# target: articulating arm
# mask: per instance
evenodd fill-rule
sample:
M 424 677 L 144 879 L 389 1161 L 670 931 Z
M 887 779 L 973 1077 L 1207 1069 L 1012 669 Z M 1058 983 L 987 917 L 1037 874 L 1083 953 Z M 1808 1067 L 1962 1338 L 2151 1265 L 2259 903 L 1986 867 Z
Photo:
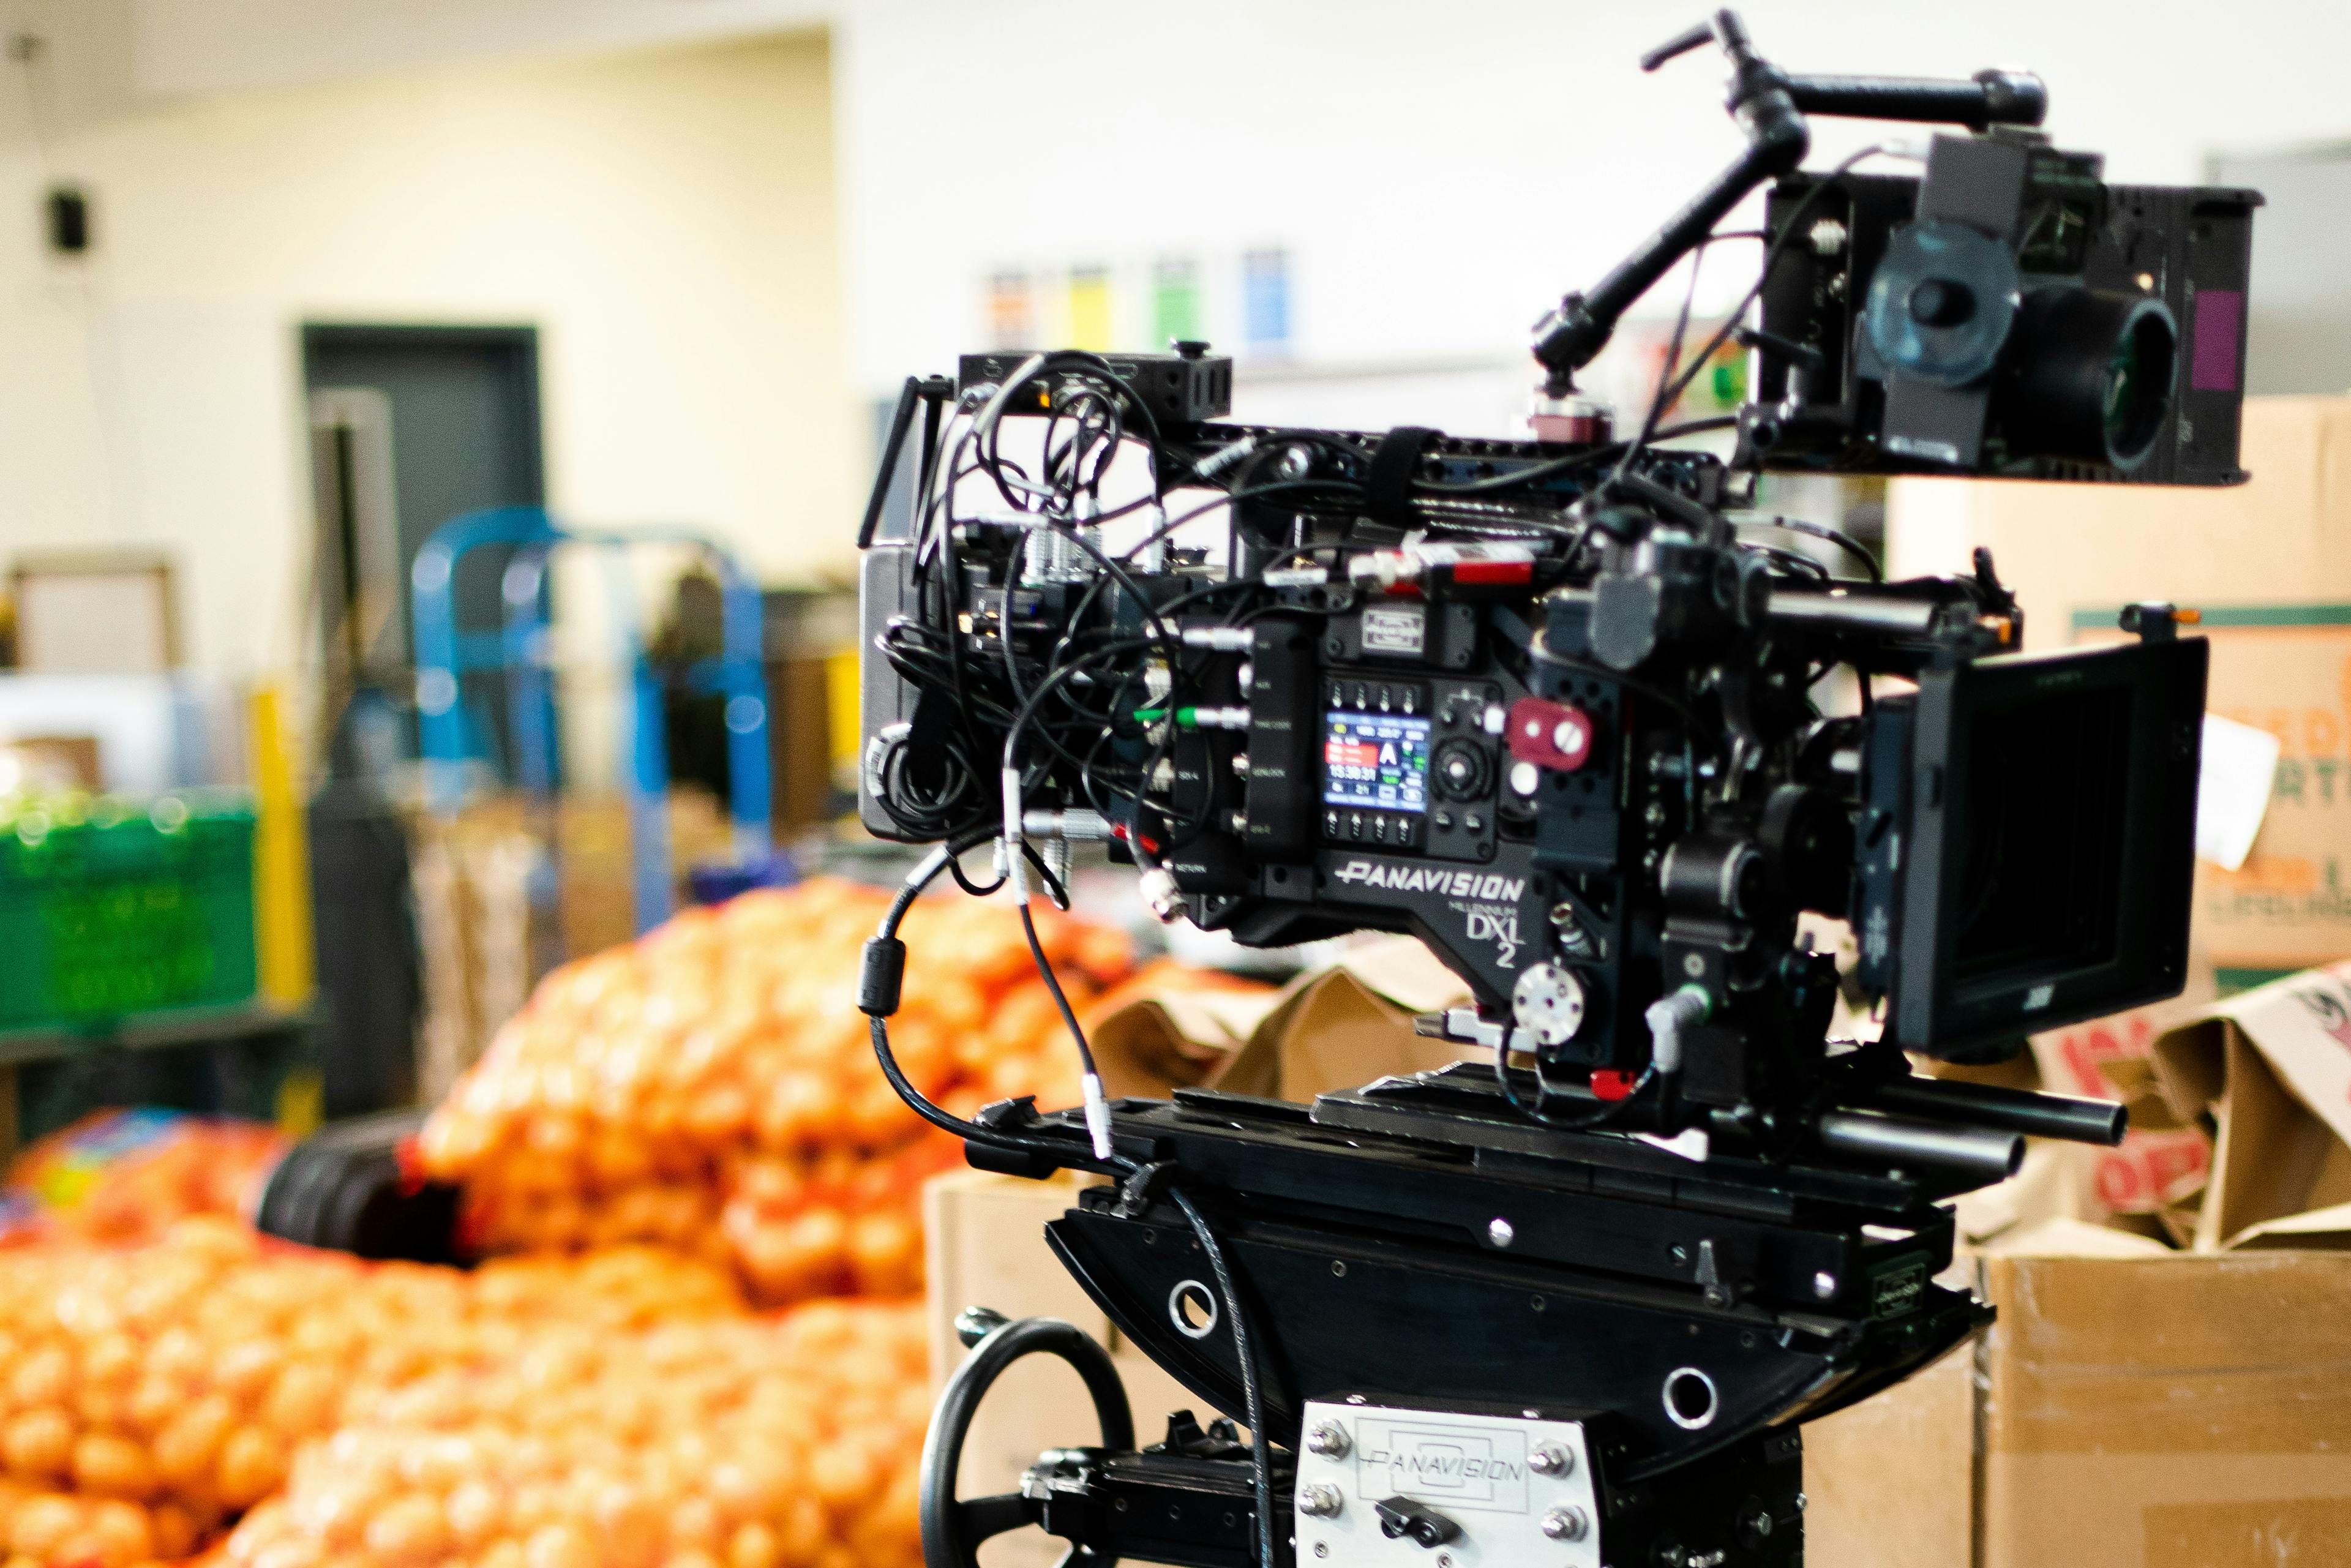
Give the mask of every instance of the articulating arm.
M 1757 55 L 1738 16 L 1727 9 L 1644 57 L 1646 71 L 1709 42 L 1718 43 L 1733 66 L 1728 108 L 1749 141 L 1745 152 L 1587 293 L 1571 293 L 1536 325 L 1531 349 L 1546 373 L 1545 393 L 1561 398 L 1573 392 L 1573 374 L 1599 354 L 1623 314 L 1750 193 L 1770 180 L 1792 172 L 1810 150 L 1806 113 L 1950 123 L 1980 129 L 1994 123 L 2037 125 L 2046 110 L 2046 92 L 2039 79 L 2024 73 L 1985 71 L 1968 82 L 1856 77 L 1792 77 Z

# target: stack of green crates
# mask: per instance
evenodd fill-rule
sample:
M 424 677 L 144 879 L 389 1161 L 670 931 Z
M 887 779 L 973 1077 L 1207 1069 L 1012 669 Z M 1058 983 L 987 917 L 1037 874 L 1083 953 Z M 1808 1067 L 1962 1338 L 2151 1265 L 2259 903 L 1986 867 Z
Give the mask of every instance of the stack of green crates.
M 249 807 L 171 799 L 143 810 L 99 801 L 81 810 L 24 806 L 0 821 L 0 1032 L 86 1028 L 159 1012 L 248 1003 L 256 990 L 253 867 L 254 816 Z

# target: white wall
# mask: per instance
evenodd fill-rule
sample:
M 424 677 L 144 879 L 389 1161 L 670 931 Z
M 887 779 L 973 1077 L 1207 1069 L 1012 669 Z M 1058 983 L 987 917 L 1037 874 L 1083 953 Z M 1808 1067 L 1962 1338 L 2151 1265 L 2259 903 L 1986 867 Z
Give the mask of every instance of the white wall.
M 350 6 L 308 0 L 0 0 L 0 20 L 57 33 L 60 106 L 43 161 L 12 82 L 0 103 L 0 549 L 114 538 L 173 545 L 188 575 L 192 645 L 203 665 L 236 674 L 293 652 L 308 538 L 294 329 L 302 319 L 531 320 L 543 328 L 551 496 L 590 521 L 667 517 L 721 528 L 778 576 L 839 563 L 871 439 L 855 405 L 978 340 L 978 279 L 992 267 L 1109 261 L 1129 287 L 1160 253 L 1199 255 L 1229 304 L 1238 252 L 1280 244 L 1295 256 L 1300 356 L 1315 365 L 1403 364 L 1381 397 L 1446 376 L 1499 408 L 1530 319 L 1562 289 L 1588 280 L 1735 150 L 1712 63 L 1695 57 L 1644 78 L 1633 58 L 1702 10 L 1675 1 L 1196 0 L 1175 10 L 1016 0 L 450 0 Z M 1746 7 L 1766 52 L 1798 68 L 1962 73 L 1993 60 L 2030 64 L 2051 80 L 2060 139 L 2105 151 L 2121 179 L 2194 180 L 2207 152 L 2351 132 L 2335 63 L 2351 52 L 2351 8 L 2335 0 L 2248 0 L 2218 22 L 2207 0 L 2115 6 L 1982 0 L 1969 7 L 1787 0 Z M 84 269 L 42 259 L 34 204 L 49 172 L 87 181 L 98 199 L 99 259 Z M 733 34 L 830 15 L 833 76 L 815 45 L 717 44 L 585 58 L 579 51 Z M 1824 126 L 1823 157 L 1857 144 L 1853 129 Z M 1740 269 L 1726 258 L 1704 295 L 1719 301 Z M 841 227 L 831 226 L 837 106 Z
M 497 56 L 535 57 L 780 32 L 822 23 L 836 6 L 825 0 L 30 0 L 52 5 L 128 5 L 136 36 L 131 74 L 141 92 L 166 95 L 212 94 L 361 78 Z
M 1071 5 L 1063 0 L 847 0 L 837 37 L 854 372 L 872 391 L 979 340 L 978 281 L 991 267 L 1100 260 L 1137 267 L 1160 250 L 1201 254 L 1228 277 L 1241 248 L 1282 243 L 1293 252 L 1301 353 L 1318 361 L 1519 353 L 1528 323 L 1563 289 L 1589 282 L 1737 150 L 1712 58 L 1692 56 L 1644 78 L 1635 57 L 1706 13 L 1697 0 L 1192 0 L 1176 8 Z M 1965 75 L 1994 62 L 2029 65 L 2049 80 L 2060 141 L 2108 152 L 2110 175 L 2130 181 L 2194 182 L 2208 151 L 2351 133 L 2339 63 L 2351 52 L 2351 7 L 2337 0 L 2155 0 L 2127 6 L 2046 0 L 1980 0 L 1963 5 L 1874 0 L 1756 0 L 1741 8 L 1761 49 L 1793 70 Z M 1815 147 L 1830 157 L 1861 144 L 1854 129 L 1823 122 Z
M 804 35 L 527 66 L 466 66 L 371 82 L 159 105 L 34 141 L 0 133 L 0 556 L 27 547 L 120 540 L 169 546 L 179 559 L 194 663 L 233 674 L 283 662 L 298 651 L 309 525 L 297 329 L 302 321 L 519 321 L 540 328 L 549 499 L 590 523 L 674 520 L 718 530 L 771 577 L 799 577 L 843 557 L 865 439 L 843 385 L 828 57 L 823 39 Z M 37 233 L 37 193 L 49 174 L 77 177 L 93 193 L 99 246 L 87 265 L 47 260 Z

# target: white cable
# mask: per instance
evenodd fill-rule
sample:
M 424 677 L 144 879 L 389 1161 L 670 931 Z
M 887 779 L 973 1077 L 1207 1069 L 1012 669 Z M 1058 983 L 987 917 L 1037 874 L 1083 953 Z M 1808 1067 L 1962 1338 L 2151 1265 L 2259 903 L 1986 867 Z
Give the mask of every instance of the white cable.
M 1705 1021 L 1712 1005 L 1707 993 L 1696 985 L 1687 984 L 1653 1003 L 1645 1010 L 1644 1019 L 1652 1034 L 1652 1069 L 1661 1075 L 1679 1071 L 1683 1030 Z
M 1081 1075 L 1084 1119 L 1089 1131 L 1094 1154 L 1098 1160 L 1108 1161 L 1113 1155 L 1109 1113 L 1102 1081 L 1096 1073 L 1088 1071 Z
M 904 885 L 918 889 L 926 884 L 950 858 L 947 844 L 941 842 L 934 847 L 931 851 L 904 879 Z M 889 915 L 886 912 L 876 931 L 877 937 L 888 938 L 891 935 Z
M 1017 905 L 1026 904 L 1029 894 L 1021 849 L 1023 831 L 1020 773 L 1016 768 L 1004 768 L 1000 772 L 1003 804 L 1003 828 L 1000 841 L 1006 862 L 1005 873 Z

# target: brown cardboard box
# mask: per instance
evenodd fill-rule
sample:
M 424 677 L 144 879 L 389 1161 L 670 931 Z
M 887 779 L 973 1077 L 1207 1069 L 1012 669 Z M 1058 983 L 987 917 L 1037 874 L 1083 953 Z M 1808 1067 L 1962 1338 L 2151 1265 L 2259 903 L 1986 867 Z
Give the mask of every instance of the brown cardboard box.
M 2351 1246 L 2351 1233 L 2329 1242 L 2325 1212 L 2351 1202 L 2351 961 L 2280 979 L 2222 1002 L 2158 1038 L 2153 1055 L 2165 1097 L 2183 1120 L 2214 1116 L 2220 1131 L 2194 1238 L 2201 1251 L 2258 1244 Z
M 1990 1568 L 2038 1564 L 2232 1565 L 2344 1562 L 2351 1545 L 2351 1257 L 2298 1252 L 2238 1256 L 2149 1258 L 1996 1257 L 1985 1260 L 1983 1289 L 2002 1312 L 1977 1355 L 1981 1450 L 1980 1562 Z
M 2245 404 L 2241 454 L 2252 479 L 2241 486 L 2198 488 L 1903 478 L 1889 486 L 1889 567 L 1894 575 L 1966 570 L 1970 549 L 1991 548 L 2003 581 L 2016 591 L 2026 612 L 2028 641 L 2044 647 L 2064 643 L 2075 611 L 2162 596 L 2200 606 L 2351 602 L 2351 398 L 2250 398 Z
M 1978 1260 L 1979 1288 L 2001 1312 L 1989 1334 L 1886 1394 L 1806 1427 L 1808 1568 L 2248 1568 L 2351 1562 L 2351 1256 L 2307 1251 L 2193 1256 L 2138 1243 L 2153 1256 L 1999 1255 Z M 2093 1245 L 2105 1254 L 2135 1239 L 2074 1225 L 2051 1238 L 2056 1246 Z
M 2274 603 L 2206 608 L 2201 630 L 2213 649 L 2207 710 L 2275 735 L 2281 748 L 2269 804 L 2249 857 L 2233 872 L 2204 861 L 2198 867 L 2195 946 L 2222 970 L 2286 971 L 2351 956 L 2351 603 Z M 2075 623 L 2076 641 L 2097 641 L 2110 634 L 2087 623 L 2094 612 Z
M 1889 487 L 1889 566 L 1895 575 L 1966 570 L 1972 548 L 1986 546 L 2026 611 L 2027 645 L 2044 649 L 2113 637 L 2116 608 L 2134 600 L 2168 600 L 2201 610 L 2213 649 L 2210 710 L 2275 733 L 2283 747 L 2269 809 L 2251 857 L 2236 873 L 2199 868 L 2197 941 L 2209 962 L 2224 969 L 2289 970 L 2351 956 L 2351 398 L 2250 399 L 2245 406 L 2242 459 L 2254 476 L 2246 486 L 2213 490 L 1904 478 Z
M 2115 1230 L 2057 1218 L 2001 1240 L 1973 1263 L 1976 1288 L 2001 1314 L 1970 1354 L 1967 1394 L 1955 1404 L 1940 1366 L 1865 1405 L 1807 1428 L 1807 1484 L 1821 1498 L 1807 1560 L 1813 1568 L 1868 1568 L 1916 1561 L 2011 1568 L 2046 1563 L 2128 1568 L 2351 1563 L 2351 963 L 2285 978 L 2208 1007 L 2152 1040 L 2137 1104 L 2186 1130 L 2217 1124 L 2209 1186 L 2167 1218 L 2187 1253 Z M 1951 1447 L 1961 1440 L 1971 1460 L 1967 1528 L 1956 1535 L 1891 1502 L 1892 1492 L 1938 1517 L 1952 1477 Z M 2106 1074 L 2140 1060 L 2123 1053 L 2098 1062 Z
M 1805 1563 L 1808 1568 L 1977 1568 L 1973 1549 L 1975 1368 L 1970 1347 L 1964 1345 L 1894 1388 L 1804 1427 Z
M 2214 1001 L 2212 977 L 2208 969 L 2192 975 L 2189 993 L 2172 999 L 2035 1035 L 2031 1040 L 2040 1087 L 2053 1092 L 2123 1102 L 2129 1109 L 2129 1129 L 2120 1147 L 2067 1146 L 2086 1165 L 2087 1196 L 2105 1213 L 2158 1217 L 2202 1186 L 2210 1163 L 2210 1138 L 2192 1118 L 2182 1118 L 2157 1090 L 2150 1051 L 2163 1030 L 2209 1007 Z
M 1274 989 L 1239 990 L 1193 988 L 1158 988 L 1090 1019 L 1088 1032 L 1107 1093 L 1113 1097 L 1165 1097 L 1176 1087 L 1198 1086 L 1219 1080 L 1259 1026 L 1283 998 Z
M 1160 995 L 1120 1009 L 1094 1025 L 1092 1041 L 1110 1094 L 1164 1095 L 1174 1085 L 1205 1085 L 1234 1092 L 1304 1102 L 1324 1091 L 1363 1084 L 1381 1076 L 1440 1068 L 1466 1053 L 1458 1043 L 1415 1036 L 1412 1018 L 1467 1001 L 1467 989 L 1417 939 L 1390 936 L 1350 947 L 1331 967 L 1303 975 L 1277 993 Z

